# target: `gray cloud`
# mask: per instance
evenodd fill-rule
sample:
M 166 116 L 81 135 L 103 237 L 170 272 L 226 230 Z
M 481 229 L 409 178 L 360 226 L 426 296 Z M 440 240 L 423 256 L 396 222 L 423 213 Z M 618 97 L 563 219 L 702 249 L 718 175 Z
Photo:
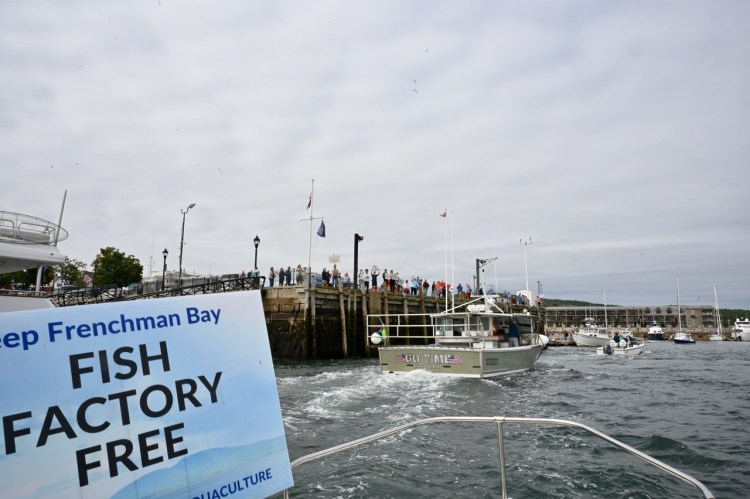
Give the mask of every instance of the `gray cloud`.
M 722 306 L 750 308 L 747 285 L 750 280 L 748 179 L 748 35 L 743 24 L 750 10 L 744 1 L 604 4 L 585 1 L 504 5 L 493 2 L 318 2 L 306 5 L 289 2 L 171 2 L 163 0 L 123 4 L 28 2 L 6 5 L 0 23 L 0 151 L 3 209 L 57 220 L 63 189 L 69 189 L 64 224 L 72 235 L 60 248 L 71 257 L 90 263 L 100 247 L 114 246 L 158 267 L 162 248 L 170 250 L 170 269 L 177 266 L 182 209 L 194 201 L 198 206 L 187 215 L 184 265 L 188 271 L 220 273 L 248 270 L 253 258 L 252 237 L 261 236 L 260 266 L 307 264 L 310 228 L 305 207 L 315 177 L 315 215 L 326 218 L 327 238 L 312 237 L 312 266 L 320 270 L 330 254 L 340 254 L 344 268 L 352 265 L 353 233 L 364 234 L 359 261 L 433 279 L 444 278 L 446 253 L 451 247 L 456 281 L 470 281 L 476 257 L 498 256 L 497 266 L 487 270 L 503 289 L 514 291 L 525 286 L 523 251 L 518 239 L 533 237 L 529 252 L 529 284 L 540 281 L 547 296 L 600 300 L 605 291 L 612 304 L 673 303 L 677 273 L 686 301 L 709 300 L 716 281 Z M 438 213 L 452 211 L 448 232 Z

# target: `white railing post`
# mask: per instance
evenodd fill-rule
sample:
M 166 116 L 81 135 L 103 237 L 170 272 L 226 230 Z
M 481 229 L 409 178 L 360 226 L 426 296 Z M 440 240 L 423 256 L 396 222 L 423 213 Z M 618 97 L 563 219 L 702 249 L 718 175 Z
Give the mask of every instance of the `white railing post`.
M 504 446 L 504 430 L 502 421 L 497 421 L 498 438 L 499 446 L 499 456 L 500 466 L 501 484 L 502 498 L 507 499 L 506 474 L 506 468 Z

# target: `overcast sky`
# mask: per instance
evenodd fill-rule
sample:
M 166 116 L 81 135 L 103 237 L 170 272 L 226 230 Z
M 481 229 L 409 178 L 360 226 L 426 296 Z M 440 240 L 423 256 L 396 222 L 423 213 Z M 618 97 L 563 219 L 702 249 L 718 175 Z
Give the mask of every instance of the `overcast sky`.
M 183 267 L 189 272 L 218 274 L 247 271 L 253 266 L 253 236 L 260 236 L 258 267 L 307 265 L 309 244 L 314 271 L 330 266 L 328 256 L 340 255 L 340 268 L 352 271 L 355 232 L 361 234 L 359 267 L 375 265 L 432 280 L 455 276 L 455 283 L 471 281 L 476 258 L 498 258 L 484 273 L 487 281 L 511 292 L 525 288 L 524 248 L 527 252 L 529 286 L 549 296 L 628 305 L 675 304 L 678 275 L 682 304 L 713 305 L 715 281 L 721 308 L 750 308 L 750 3 L 746 1 L 311 1 L 7 1 L 0 16 L 0 208 L 57 221 L 65 189 L 68 194 L 62 224 L 71 234 L 59 247 L 69 257 L 91 264 L 100 248 L 111 246 L 137 257 L 147 271 L 161 269 L 163 248 L 169 249 L 168 268 L 178 269 L 182 209 L 197 204 L 186 216 Z M 303 221 L 311 215 L 325 220 L 326 238 L 315 235 L 321 221 Z M 313 210 L 306 209 L 314 178 Z

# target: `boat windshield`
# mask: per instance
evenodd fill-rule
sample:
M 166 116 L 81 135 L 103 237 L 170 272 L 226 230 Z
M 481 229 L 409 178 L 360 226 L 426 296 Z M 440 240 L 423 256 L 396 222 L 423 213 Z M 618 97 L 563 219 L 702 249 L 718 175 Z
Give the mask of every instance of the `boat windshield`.
M 435 317 L 435 334 L 445 336 L 465 336 L 466 328 L 466 317 L 447 316 L 449 317 Z
M 469 314 L 466 315 L 438 316 L 434 317 L 435 334 L 439 336 L 496 336 L 504 334 L 508 332 L 511 317 L 506 315 L 485 315 Z M 522 317 L 519 317 L 519 328 L 522 334 L 533 330 L 533 326 L 531 317 Z

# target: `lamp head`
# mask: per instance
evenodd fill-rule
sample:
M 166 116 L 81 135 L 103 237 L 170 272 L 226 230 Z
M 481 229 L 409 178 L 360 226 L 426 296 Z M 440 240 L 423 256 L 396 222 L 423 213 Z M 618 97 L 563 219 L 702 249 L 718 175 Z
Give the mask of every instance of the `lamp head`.
M 259 246 L 260 240 L 260 239 L 256 233 L 255 239 L 254 237 L 253 241 L 256 248 Z
M 162 253 L 164 257 L 165 258 L 166 258 L 168 254 L 168 250 L 165 248 Z

